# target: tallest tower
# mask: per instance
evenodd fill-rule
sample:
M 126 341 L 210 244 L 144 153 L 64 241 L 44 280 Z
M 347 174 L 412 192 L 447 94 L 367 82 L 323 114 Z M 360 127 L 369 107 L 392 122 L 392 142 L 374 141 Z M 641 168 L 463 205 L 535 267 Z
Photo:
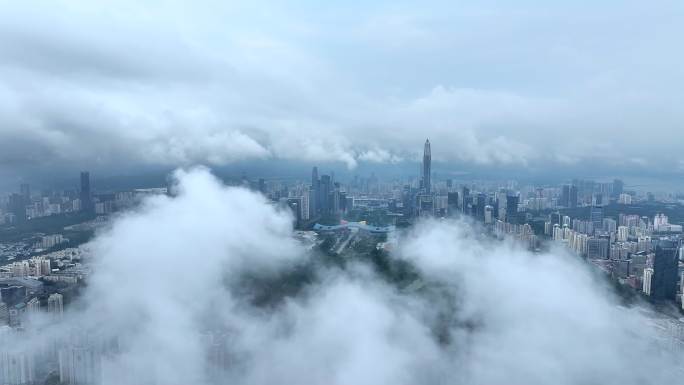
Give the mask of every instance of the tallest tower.
M 423 167 L 422 174 L 423 187 L 428 195 L 431 193 L 431 149 L 429 139 L 427 139 L 424 146 Z

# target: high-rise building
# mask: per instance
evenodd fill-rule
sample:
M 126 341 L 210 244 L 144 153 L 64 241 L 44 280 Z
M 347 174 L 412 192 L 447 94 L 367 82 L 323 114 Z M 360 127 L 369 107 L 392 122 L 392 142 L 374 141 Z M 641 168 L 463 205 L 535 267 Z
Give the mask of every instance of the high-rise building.
M 11 264 L 10 269 L 11 267 L 11 273 L 13 277 L 28 277 L 30 274 L 30 265 L 28 261 L 18 261 L 20 262 L 15 262 Z
M 39 312 L 41 308 L 40 303 L 40 302 L 37 297 L 35 297 L 31 299 L 26 303 L 26 311 L 31 314 L 35 314 Z
M 57 319 L 61 319 L 63 315 L 63 295 L 56 293 L 48 296 L 48 311 L 52 316 L 52 317 Z
M 477 196 L 476 201 L 476 216 L 478 220 L 484 221 L 485 212 L 486 200 L 487 196 L 483 193 L 479 193 Z
M 5 326 L 9 324 L 9 310 L 7 304 L 4 302 L 0 301 L 0 327 Z
M 26 213 L 26 203 L 23 196 L 19 194 L 14 193 L 9 196 L 9 209 L 10 213 L 14 215 L 14 221 L 17 223 L 21 223 L 25 222 L 27 218 Z
M 645 294 L 650 296 L 651 294 L 652 281 L 654 270 L 651 268 L 645 268 L 643 272 L 643 285 L 642 290 Z
M 422 171 L 422 186 L 426 194 L 431 194 L 431 148 L 430 144 L 429 139 L 427 139 L 424 146 L 423 164 Z
M 681 298 L 682 305 L 683 310 L 684 308 L 684 271 L 682 271 L 680 275 L 680 292 L 682 295 L 682 300 Z
M 592 222 L 594 230 L 595 229 L 601 229 L 603 225 L 603 208 L 600 206 L 592 206 L 590 209 L 590 216 L 589 220 Z
M 611 218 L 604 218 L 603 221 L 603 230 L 612 233 L 616 232 L 617 228 L 617 221 Z
M 601 193 L 594 193 L 592 199 L 592 203 L 593 205 L 602 206 L 603 204 L 603 194 Z
M 81 209 L 85 211 L 92 211 L 94 208 L 92 204 L 92 196 L 90 182 L 90 176 L 89 172 L 85 171 L 80 173 L 80 193 Z
M 667 216 L 664 214 L 660 213 L 655 215 L 653 222 L 653 229 L 656 231 L 660 231 L 667 227 L 669 224 L 669 220 Z
M 620 204 L 627 205 L 631 205 L 632 203 L 632 196 L 628 194 L 623 194 L 625 193 L 621 194 L 620 194 L 618 198 L 618 203 Z
M 221 383 L 225 376 L 226 371 L 230 368 L 233 362 L 233 358 L 230 347 L 230 335 L 223 332 L 210 331 L 203 333 L 201 337 L 203 346 L 206 348 L 207 369 L 207 374 L 212 383 Z
M 518 206 L 519 202 L 519 196 L 515 195 L 508 195 L 506 198 L 506 222 L 513 224 L 519 224 Z
M 569 207 L 573 208 L 577 207 L 578 199 L 578 187 L 575 185 L 571 185 L 569 189 Z
M 668 240 L 660 240 L 656 246 L 653 267 L 653 275 L 651 287 L 651 298 L 654 300 L 675 299 L 677 291 L 678 270 L 679 256 L 679 246 L 676 242 Z
M 101 362 L 102 358 L 100 353 L 95 348 L 88 346 L 69 346 L 59 350 L 58 355 L 60 383 L 64 384 L 87 385 L 96 385 L 102 382 Z
M 321 175 L 320 182 L 319 198 L 319 202 L 318 202 L 320 206 L 319 211 L 323 216 L 329 215 L 331 210 L 331 195 L 333 192 L 333 188 L 332 179 L 330 175 Z
M 310 212 L 310 217 L 313 218 L 320 212 L 320 180 L 318 175 L 318 171 L 317 167 L 313 167 L 312 172 L 312 176 L 310 194 L 309 208 Z
M 316 211 L 317 209 L 315 205 L 316 205 L 317 190 L 315 190 L 312 188 L 308 190 L 309 197 L 308 202 L 309 200 L 309 207 L 308 205 L 309 213 L 309 218 L 313 219 L 315 218 L 317 213 Z
M 587 242 L 587 257 L 590 259 L 609 259 L 609 248 L 610 244 L 608 239 L 602 238 L 589 238 Z
M 560 206 L 567 207 L 569 207 L 570 197 L 570 185 L 562 185 L 562 190 L 560 202 Z
M 303 191 L 301 198 L 302 202 L 302 219 L 306 221 L 310 219 L 310 197 L 309 190 L 305 188 Z
M 38 277 L 46 276 L 51 274 L 51 261 L 49 258 L 41 257 L 37 257 L 33 259 L 35 270 L 35 276 Z
M 625 242 L 628 240 L 629 232 L 629 228 L 625 226 L 619 226 L 617 229 L 617 241 L 620 242 Z
M 281 202 L 287 205 L 291 209 L 295 222 L 295 226 L 297 227 L 301 224 L 302 218 L 302 206 L 301 202 L 303 197 L 291 197 L 289 198 L 281 198 Z
M 448 205 L 450 213 L 451 211 L 456 212 L 459 206 L 459 193 L 457 192 L 448 192 L 447 197 Z
M 34 356 L 30 352 L 14 349 L 4 350 L 2 345 L 8 343 L 4 341 L 0 341 L 0 384 L 7 385 L 21 385 L 38 383 L 35 377 L 35 363 Z
M 468 212 L 468 205 L 470 202 L 470 189 L 465 186 L 463 186 L 460 196 L 460 202 L 459 206 L 461 210 L 462 213 L 467 214 Z
M 493 217 L 492 213 L 493 211 L 493 207 L 489 205 L 487 205 L 485 206 L 484 217 L 484 223 L 487 224 L 491 224 L 493 221 Z
M 622 194 L 624 189 L 624 185 L 623 181 L 619 179 L 615 179 L 613 182 L 612 189 L 612 194 L 610 194 L 614 197 L 618 197 Z
M 27 205 L 31 203 L 30 185 L 28 184 L 21 184 L 20 187 L 20 193 L 24 200 Z
M 505 191 L 502 191 L 496 194 L 496 213 L 498 220 L 503 221 L 507 220 L 506 219 L 506 195 Z
M 336 216 L 340 214 L 341 208 L 340 202 L 341 200 L 340 184 L 336 182 L 334 186 L 333 190 L 331 194 L 331 210 L 332 214 Z

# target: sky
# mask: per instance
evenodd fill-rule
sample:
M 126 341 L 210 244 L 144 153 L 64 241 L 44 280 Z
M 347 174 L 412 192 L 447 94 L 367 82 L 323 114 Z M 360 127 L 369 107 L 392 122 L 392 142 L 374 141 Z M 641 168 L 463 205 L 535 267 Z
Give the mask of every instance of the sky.
M 2 1 L 0 16 L 0 175 L 25 175 L 96 167 L 112 172 L 203 164 L 216 167 L 251 161 L 332 162 L 351 170 L 365 164 L 391 164 L 418 161 L 425 137 L 432 139 L 434 161 L 455 164 L 461 169 L 601 169 L 609 172 L 664 170 L 681 175 L 684 170 L 684 130 L 682 49 L 684 5 L 681 1 L 423 1 L 333 2 L 301 1 L 59 1 Z
M 677 383 L 683 374 L 681 355 L 671 350 L 670 341 L 651 323 L 656 316 L 646 306 L 623 307 L 605 280 L 600 279 L 584 261 L 561 250 L 533 254 L 513 243 L 484 241 L 477 237 L 478 229 L 463 221 L 423 221 L 399 239 L 389 261 L 403 261 L 415 267 L 424 286 L 399 286 L 381 277 L 367 260 L 347 261 L 345 268 L 313 262 L 305 247 L 292 237 L 291 214 L 268 203 L 263 196 L 241 188 L 226 187 L 205 168 L 176 171 L 173 196 L 149 197 L 136 209 L 120 214 L 87 245 L 92 273 L 79 301 L 66 307 L 64 322 L 30 317 L 31 328 L 11 336 L 0 331 L 0 353 L 16 357 L 32 352 L 45 352 L 55 338 L 65 338 L 60 347 L 78 346 L 82 333 L 94 342 L 116 337 L 118 348 L 102 357 L 103 385 L 182 384 L 212 385 L 217 384 L 258 385 L 276 383 L 354 385 L 495 385 L 578 384 L 633 385 Z M 270 280 L 303 266 L 311 266 L 315 277 L 268 306 L 258 306 L 252 299 L 255 292 L 246 277 Z M 223 365 L 216 365 L 209 354 L 215 347 L 208 335 L 225 336 Z

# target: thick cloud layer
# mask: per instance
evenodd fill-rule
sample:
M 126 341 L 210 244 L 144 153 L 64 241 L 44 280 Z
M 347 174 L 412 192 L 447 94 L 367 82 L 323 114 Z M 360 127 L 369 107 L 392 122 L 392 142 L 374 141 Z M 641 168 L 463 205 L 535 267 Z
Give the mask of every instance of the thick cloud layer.
M 647 384 L 671 383 L 681 375 L 681 361 L 660 343 L 642 311 L 620 307 L 610 293 L 582 262 L 561 254 L 532 255 L 510 244 L 485 242 L 466 223 L 426 222 L 400 239 L 399 249 L 391 259 L 415 265 L 421 284 L 399 285 L 378 275 L 369 261 L 348 262 L 345 268 L 318 263 L 291 237 L 290 216 L 271 207 L 262 197 L 242 189 L 225 187 L 204 169 L 177 172 L 178 196 L 150 198 L 139 210 L 122 215 L 90 245 L 97 262 L 81 306 L 71 308 L 65 323 L 46 329 L 53 336 L 76 325 L 82 330 L 94 330 L 106 338 L 115 337 L 118 348 L 104 357 L 103 373 L 106 384 L 265 384 L 282 383 L 315 384 Z M 314 273 L 296 284 L 296 290 L 286 290 L 283 277 L 303 267 Z M 259 306 L 253 299 L 264 286 L 279 300 Z M 33 346 L 27 336 L 16 347 Z M 32 341 L 37 346 L 46 341 L 45 334 Z
M 279 2 L 167 1 L 85 2 L 84 0 L 4 2 L 0 16 L 0 164 L 7 166 L 77 164 L 87 161 L 94 165 L 134 164 L 175 165 L 199 162 L 219 165 L 243 159 L 285 158 L 312 161 L 341 161 L 352 167 L 361 162 L 394 162 L 415 157 L 427 135 L 443 145 L 434 147 L 434 158 L 484 165 L 565 164 L 593 160 L 613 165 L 684 167 L 678 144 L 682 142 L 682 51 L 677 50 L 684 12 L 680 1 L 586 3 L 525 1 L 511 5 L 496 1 L 476 2 L 454 1 L 354 3 Z
M 546 383 L 567 384 L 630 384 L 667 382 L 681 375 L 682 363 L 673 355 L 663 353 L 657 345 L 655 330 L 648 328 L 646 319 L 638 309 L 618 307 L 614 297 L 581 260 L 558 251 L 554 254 L 531 255 L 508 244 L 493 245 L 472 240 L 472 231 L 460 225 L 425 224 L 405 243 L 402 253 L 419 266 L 425 275 L 454 286 L 454 293 L 460 300 L 461 308 L 455 315 L 460 321 L 477 325 L 473 331 L 457 339 L 467 351 L 465 367 L 469 384 L 542 384 Z

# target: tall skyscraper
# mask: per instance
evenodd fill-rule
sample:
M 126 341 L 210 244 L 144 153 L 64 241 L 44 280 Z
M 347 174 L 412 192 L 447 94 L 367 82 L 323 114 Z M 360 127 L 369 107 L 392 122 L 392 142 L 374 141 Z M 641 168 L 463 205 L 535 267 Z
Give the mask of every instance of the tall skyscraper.
M 560 202 L 560 206 L 565 207 L 569 207 L 570 197 L 570 186 L 568 185 L 563 185 L 562 190 L 561 198 Z
M 430 144 L 429 139 L 427 139 L 424 146 L 423 164 L 422 173 L 422 180 L 423 188 L 426 194 L 431 194 L 431 148 Z
M 519 204 L 519 196 L 515 195 L 508 195 L 506 198 L 506 222 L 513 224 L 519 224 L 518 206 Z
M 314 188 L 318 186 L 319 182 L 318 170 L 316 166 L 314 166 L 312 170 L 312 183 L 311 181 L 312 188 Z
M 656 300 L 660 300 L 669 299 L 674 300 L 676 296 L 677 290 L 679 252 L 679 248 L 676 242 L 668 240 L 660 240 L 657 244 L 655 251 L 655 255 L 653 267 L 653 273 L 651 285 L 651 299 Z
M 340 214 L 341 207 L 340 206 L 340 184 L 336 182 L 335 181 L 333 190 L 331 193 L 331 200 L 330 207 L 332 214 L 336 216 Z
M 317 167 L 313 167 L 312 172 L 311 188 L 310 189 L 309 207 L 310 217 L 314 219 L 319 212 L 320 214 L 320 180 L 318 175 L 318 171 Z
M 462 213 L 466 214 L 468 209 L 468 204 L 470 201 L 470 191 L 468 187 L 463 186 L 461 190 L 459 207 L 460 207 Z
M 26 213 L 26 205 L 23 196 L 20 194 L 14 193 L 9 196 L 9 210 L 14 216 L 14 220 L 18 223 L 25 222 L 27 218 Z
M 333 188 L 332 177 L 329 175 L 321 175 L 320 184 L 319 198 L 319 202 L 318 202 L 320 206 L 319 210 L 322 215 L 329 215 L 331 210 L 331 203 L 332 199 L 331 195 L 333 192 Z
M 85 211 L 92 211 L 92 199 L 90 183 L 90 177 L 89 172 L 85 171 L 80 173 L 80 193 L 81 209 Z
M 484 193 L 479 193 L 477 196 L 477 200 L 476 217 L 481 220 L 484 221 L 485 216 L 486 196 Z

